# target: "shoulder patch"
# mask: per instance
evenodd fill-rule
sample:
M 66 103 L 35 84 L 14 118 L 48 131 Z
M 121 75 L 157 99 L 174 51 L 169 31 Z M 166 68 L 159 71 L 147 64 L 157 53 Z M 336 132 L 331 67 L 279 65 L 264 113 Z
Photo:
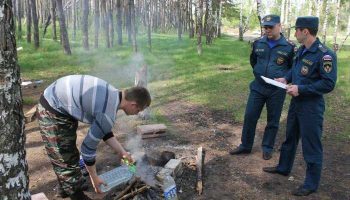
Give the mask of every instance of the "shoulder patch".
M 296 46 L 296 44 L 292 41 L 288 39 L 287 38 L 287 42 L 293 46 Z
M 324 55 L 322 59 L 324 61 L 332 61 L 333 60 L 332 56 L 328 55 Z
M 326 47 L 325 47 L 321 44 L 320 43 L 318 47 L 320 51 L 321 50 L 324 54 L 325 53 L 328 51 Z

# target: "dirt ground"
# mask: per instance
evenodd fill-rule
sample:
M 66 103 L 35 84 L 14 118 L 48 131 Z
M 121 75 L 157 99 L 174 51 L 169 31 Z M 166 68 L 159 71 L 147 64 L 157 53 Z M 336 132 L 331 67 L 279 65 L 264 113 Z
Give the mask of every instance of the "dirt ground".
M 268 161 L 262 160 L 261 141 L 264 126 L 264 122 L 259 122 L 252 154 L 240 156 L 232 156 L 228 154 L 228 150 L 240 144 L 242 124 L 232 120 L 232 111 L 215 111 L 179 100 L 161 106 L 162 113 L 168 121 L 168 135 L 163 138 L 148 139 L 140 141 L 139 148 L 146 152 L 169 150 L 176 153 L 176 157 L 182 159 L 185 164 L 183 174 L 177 181 L 179 199 L 217 200 L 242 199 L 308 199 L 317 200 L 321 199 L 340 200 L 350 200 L 350 147 L 349 142 L 333 141 L 332 136 L 334 128 L 326 123 L 324 134 L 330 136 L 324 138 L 324 163 L 321 184 L 318 192 L 304 198 L 293 197 L 290 192 L 304 181 L 305 165 L 299 145 L 293 170 L 290 176 L 286 177 L 264 173 L 261 167 L 277 165 L 279 154 L 278 150 L 282 143 L 285 135 L 284 129 L 286 122 L 282 120 L 280 130 L 276 140 L 275 151 L 272 159 Z M 55 189 L 57 184 L 56 177 L 46 154 L 36 121 L 26 124 L 26 141 L 27 159 L 29 167 L 30 187 L 31 194 L 44 192 L 49 199 L 60 199 L 55 197 Z M 134 117 L 126 116 L 119 113 L 114 133 L 121 142 L 129 146 L 128 141 L 135 136 L 135 126 L 141 122 Z M 204 175 L 204 193 L 200 196 L 196 194 L 195 187 L 196 172 L 193 167 L 198 146 L 202 146 L 206 149 Z M 97 157 L 97 173 L 102 173 L 109 170 L 118 165 L 118 159 L 102 141 L 99 147 Z M 34 99 L 38 98 L 43 89 L 43 85 L 36 88 L 28 88 L 23 90 L 23 95 Z M 89 126 L 81 123 L 78 132 L 78 145 L 80 144 Z M 87 194 L 94 199 L 102 199 L 104 195 L 95 195 L 91 185 Z M 24 111 L 30 110 L 31 106 L 25 106 Z

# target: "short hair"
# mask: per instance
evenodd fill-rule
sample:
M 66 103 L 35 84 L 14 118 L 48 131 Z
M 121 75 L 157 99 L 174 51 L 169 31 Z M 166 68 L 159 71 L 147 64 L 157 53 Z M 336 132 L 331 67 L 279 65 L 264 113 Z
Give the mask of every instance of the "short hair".
M 318 29 L 316 28 L 310 28 L 304 27 L 306 28 L 299 28 L 301 31 L 305 29 L 307 29 L 309 31 L 310 35 L 315 36 L 317 35 Z
M 126 89 L 125 90 L 125 99 L 128 101 L 134 101 L 142 108 L 144 108 L 150 106 L 151 102 L 151 98 L 150 94 L 146 88 L 138 86 L 134 87 L 133 87 Z

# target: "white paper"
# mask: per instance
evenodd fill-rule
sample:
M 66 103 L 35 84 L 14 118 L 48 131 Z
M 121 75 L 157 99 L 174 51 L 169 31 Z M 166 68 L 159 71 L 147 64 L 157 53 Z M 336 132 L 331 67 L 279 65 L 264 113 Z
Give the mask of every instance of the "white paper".
M 267 83 L 281 88 L 286 89 L 287 87 L 287 85 L 285 84 L 274 80 L 263 76 L 260 77 Z

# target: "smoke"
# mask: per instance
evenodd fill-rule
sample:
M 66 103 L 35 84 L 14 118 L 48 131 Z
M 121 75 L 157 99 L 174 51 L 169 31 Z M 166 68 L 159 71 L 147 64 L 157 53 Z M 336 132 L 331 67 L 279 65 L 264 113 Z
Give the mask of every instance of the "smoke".
M 140 177 L 142 181 L 151 186 L 155 186 L 156 181 L 155 180 L 155 174 L 151 165 L 148 163 L 144 149 L 142 146 L 142 139 L 140 135 L 133 135 L 128 138 L 128 139 L 125 146 L 131 154 L 136 163 L 136 176 Z

